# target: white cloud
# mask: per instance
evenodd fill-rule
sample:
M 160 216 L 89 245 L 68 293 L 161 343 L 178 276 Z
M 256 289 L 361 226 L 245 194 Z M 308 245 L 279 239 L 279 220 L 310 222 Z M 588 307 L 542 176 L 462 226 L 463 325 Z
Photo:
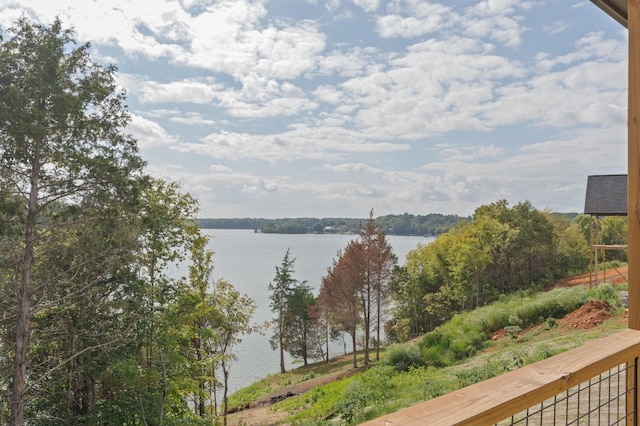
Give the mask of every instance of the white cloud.
M 606 17 L 577 25 L 578 19 L 594 19 L 585 6 L 558 7 L 559 1 L 475 0 L 464 2 L 435 2 L 419 0 L 310 0 L 288 4 L 258 0 L 157 0 L 153 5 L 137 0 L 103 2 L 22 0 L 0 5 L 0 22 L 5 28 L 25 11 L 49 23 L 57 16 L 76 27 L 79 41 L 92 41 L 92 52 L 100 61 L 118 63 L 118 84 L 126 89 L 133 119 L 126 131 L 138 138 L 150 172 L 180 181 L 203 202 L 203 212 L 226 212 L 232 216 L 289 215 L 364 215 L 374 206 L 377 213 L 417 212 L 471 213 L 478 205 L 505 198 L 513 202 L 529 199 L 536 205 L 562 210 L 580 208 L 586 174 L 624 172 L 625 162 L 627 35 Z
M 161 83 L 148 80 L 141 76 L 120 74 L 120 82 L 126 87 L 129 94 L 137 97 L 141 103 L 146 104 L 171 103 L 180 103 L 209 104 L 217 98 L 218 94 L 225 87 L 220 84 L 216 83 L 214 79 L 193 80 L 189 79 L 167 83 Z
M 380 5 L 380 0 L 351 0 L 355 5 L 361 8 L 366 12 L 370 13 L 375 12 L 377 11 Z
M 364 174 L 369 175 L 378 175 L 383 173 L 383 171 L 379 169 L 374 168 L 366 164 L 360 163 L 345 163 L 347 164 L 327 165 L 322 166 L 322 169 L 337 173 L 345 174 L 360 175 Z
M 409 145 L 404 144 L 383 142 L 377 143 L 368 141 L 364 135 L 354 131 L 348 131 L 342 128 L 310 128 L 302 126 L 284 133 L 267 135 L 254 135 L 246 133 L 233 133 L 224 131 L 206 136 L 200 143 L 183 143 L 175 148 L 183 152 L 188 152 L 220 159 L 258 159 L 269 162 L 290 161 L 301 159 L 313 159 L 317 160 L 330 158 L 339 159 L 348 154 L 359 153 L 377 153 L 407 150 Z
M 174 135 L 169 134 L 160 124 L 136 114 L 131 114 L 131 122 L 126 130 L 138 140 L 138 145 L 142 148 L 148 148 L 156 146 L 167 146 L 176 144 L 178 142 L 178 138 Z
M 189 125 L 195 125 L 202 126 L 215 124 L 216 121 L 207 119 L 201 114 L 197 113 L 187 113 L 183 116 L 173 117 L 169 118 L 171 122 L 184 124 Z
M 392 37 L 399 37 L 412 38 L 432 33 L 438 30 L 447 29 L 459 22 L 461 18 L 450 8 L 441 4 L 424 2 L 408 5 L 408 9 L 405 14 L 393 14 L 381 16 L 377 18 L 377 30 L 381 37 L 389 38 Z

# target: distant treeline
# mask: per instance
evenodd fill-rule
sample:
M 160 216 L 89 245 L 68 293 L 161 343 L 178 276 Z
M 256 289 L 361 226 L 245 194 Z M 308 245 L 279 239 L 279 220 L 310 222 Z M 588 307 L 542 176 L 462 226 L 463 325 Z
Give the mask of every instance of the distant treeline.
M 357 232 L 359 226 L 367 220 L 363 218 L 291 218 L 273 219 L 251 218 L 206 218 L 198 220 L 202 229 L 252 229 L 265 233 L 301 234 L 310 233 L 340 233 Z M 439 235 L 448 231 L 461 221 L 466 221 L 470 219 L 461 216 L 437 214 L 417 215 L 405 213 L 401 215 L 389 215 L 377 217 L 374 221 L 382 227 L 387 234 L 400 235 Z

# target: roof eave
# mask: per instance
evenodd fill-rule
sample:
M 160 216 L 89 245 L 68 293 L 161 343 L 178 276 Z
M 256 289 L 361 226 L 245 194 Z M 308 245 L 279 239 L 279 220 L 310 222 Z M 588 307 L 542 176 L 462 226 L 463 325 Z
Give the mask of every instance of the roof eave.
M 628 28 L 628 5 L 627 0 L 591 0 L 592 2 L 621 24 L 626 28 Z

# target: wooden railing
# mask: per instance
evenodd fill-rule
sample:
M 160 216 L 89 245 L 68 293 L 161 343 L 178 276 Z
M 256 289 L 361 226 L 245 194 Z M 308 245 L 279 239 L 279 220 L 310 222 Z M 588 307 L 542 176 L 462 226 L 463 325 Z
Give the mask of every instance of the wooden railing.
M 600 410 L 603 406 L 609 412 L 605 415 L 600 411 L 588 415 L 598 416 L 599 422 L 587 417 L 589 424 L 604 424 L 637 425 L 637 367 L 640 354 L 640 331 L 628 329 L 611 336 L 597 340 L 555 356 L 425 402 L 412 406 L 365 423 L 366 426 L 447 425 L 540 424 L 569 424 L 568 417 L 578 417 L 574 424 L 588 424 L 580 420 L 584 413 L 586 401 L 577 401 L 570 410 L 577 412 L 569 414 L 569 406 L 558 422 L 558 411 L 554 408 L 547 414 L 541 413 L 529 422 L 518 423 L 518 418 L 525 416 L 528 411 L 538 411 L 540 406 L 563 397 L 591 381 L 598 382 L 588 393 L 589 404 L 594 404 Z M 597 392 L 603 386 L 598 377 L 616 369 L 622 371 L 618 378 L 622 383 L 617 384 L 622 392 Z M 615 423 L 611 419 L 611 403 L 607 400 L 591 401 L 595 398 L 617 398 L 618 414 L 614 415 Z M 593 390 L 598 397 L 592 396 Z M 546 416 L 554 416 L 551 420 Z

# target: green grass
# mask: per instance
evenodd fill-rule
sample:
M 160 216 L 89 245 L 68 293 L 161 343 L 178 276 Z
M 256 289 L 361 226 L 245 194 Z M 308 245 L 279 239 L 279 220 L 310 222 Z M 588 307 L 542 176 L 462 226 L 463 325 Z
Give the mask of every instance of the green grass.
M 328 363 L 324 362 L 319 362 L 292 369 L 283 374 L 272 374 L 259 381 L 232 394 L 229 398 L 229 408 L 242 407 L 253 401 L 265 399 L 271 394 L 288 386 L 306 381 L 319 376 L 334 374 L 349 370 L 353 363 L 351 355 L 333 359 Z M 357 357 L 358 365 L 362 365 L 363 359 L 363 354 L 358 352 Z M 381 356 L 384 355 L 385 348 L 381 348 Z
M 362 422 L 438 396 L 554 355 L 626 328 L 626 320 L 616 317 L 590 330 L 567 330 L 556 326 L 556 320 L 592 299 L 605 299 L 615 305 L 624 286 L 601 286 L 598 290 L 588 291 L 581 287 L 563 288 L 544 293 L 506 297 L 495 303 L 469 313 L 457 315 L 449 322 L 411 346 L 400 347 L 395 345 L 389 348 L 379 364 L 351 377 L 313 388 L 308 393 L 290 398 L 273 405 L 272 409 L 287 413 L 283 423 L 298 425 L 334 425 L 337 418 L 343 424 Z M 284 376 L 274 375 L 231 396 L 235 400 L 247 400 L 260 399 L 251 395 L 266 396 L 285 383 L 294 383 L 312 372 L 316 376 L 332 373 L 349 367 L 352 362 L 348 359 L 339 363 L 317 364 L 289 372 Z M 490 340 L 491 333 L 505 327 L 516 326 L 522 329 L 537 324 L 537 328 L 515 339 Z

